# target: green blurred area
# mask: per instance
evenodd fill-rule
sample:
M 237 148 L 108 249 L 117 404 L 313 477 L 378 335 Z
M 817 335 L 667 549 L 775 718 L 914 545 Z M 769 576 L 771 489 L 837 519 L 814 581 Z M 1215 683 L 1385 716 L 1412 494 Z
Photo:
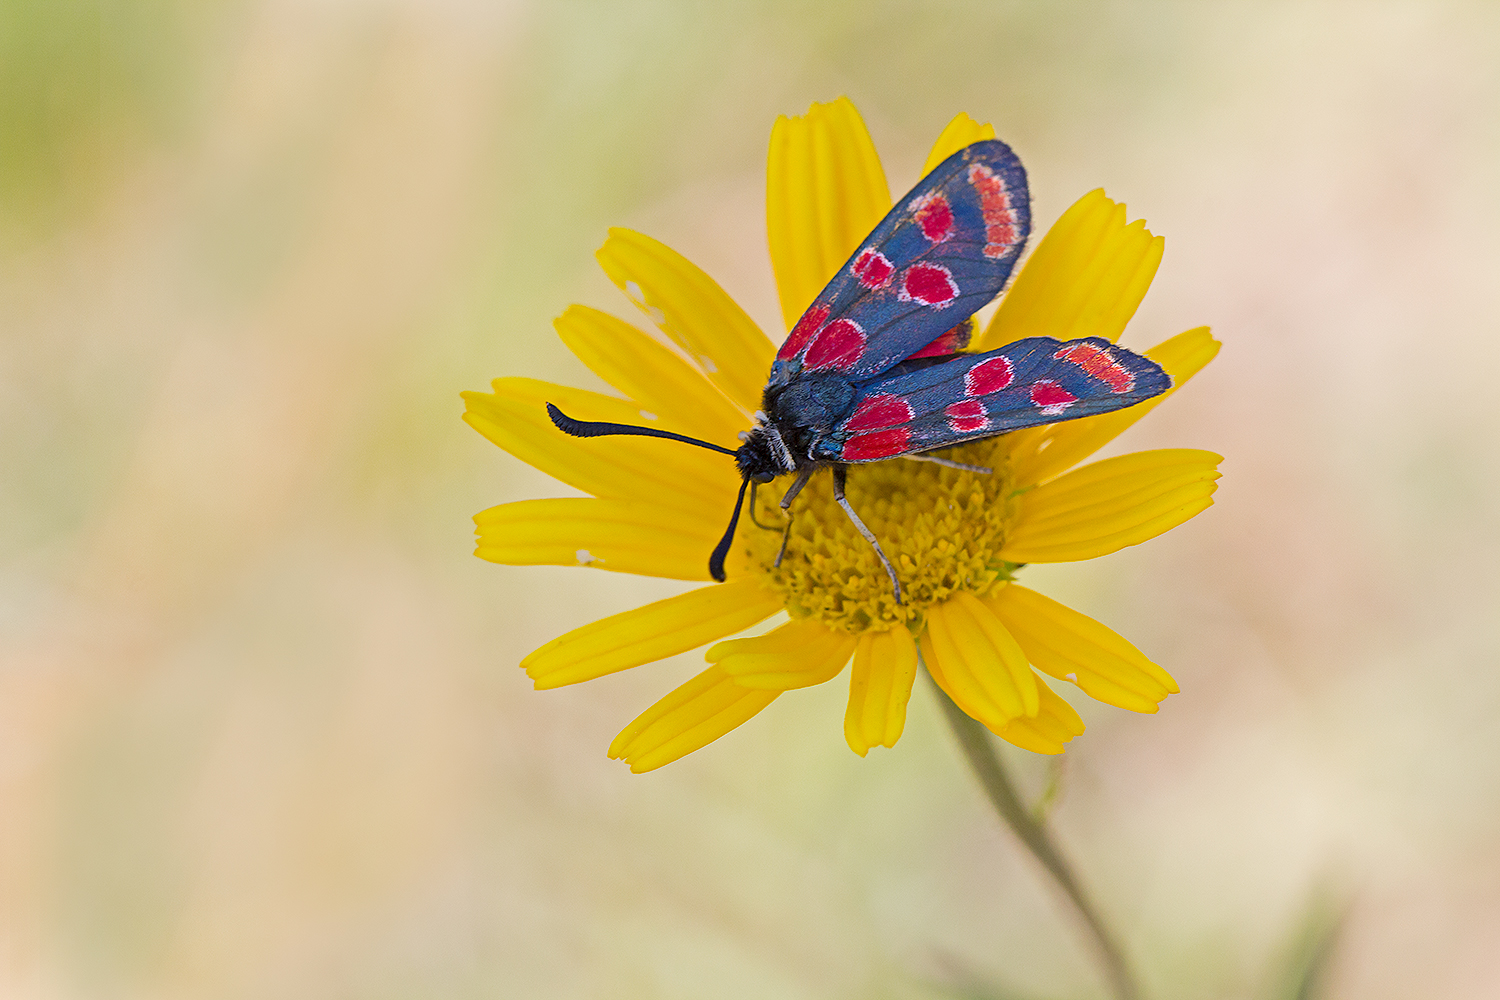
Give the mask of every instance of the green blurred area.
M 13 252 L 26 249 L 97 206 L 106 186 L 137 157 L 177 135 L 192 111 L 193 58 L 202 39 L 192 36 L 212 6 L 169 0 L 133 0 L 129 3 L 76 0 L 7 0 L 0 8 L 0 224 L 0 248 Z
M 842 743 L 840 683 L 790 694 L 741 730 L 659 773 L 633 777 L 603 752 L 621 726 L 702 665 L 696 653 L 561 691 L 533 692 L 515 663 L 566 629 L 683 588 L 589 570 L 500 568 L 472 558 L 471 514 L 508 500 L 568 493 L 462 426 L 457 392 L 514 374 L 599 386 L 553 337 L 550 319 L 577 300 L 635 319 L 591 260 L 609 225 L 647 231 L 703 265 L 774 338 L 782 333 L 765 250 L 762 171 L 771 121 L 847 92 L 864 113 L 898 195 L 955 112 L 992 122 L 1028 165 L 1041 226 L 1100 184 L 1168 239 L 1165 265 L 1125 341 L 1140 348 L 1207 321 L 1227 345 L 1221 359 L 1119 445 L 1209 447 L 1228 456 L 1217 507 L 1158 541 L 1087 565 L 1028 568 L 1025 582 L 1114 626 L 1174 673 L 1184 689 L 1151 718 L 1079 703 L 1090 730 L 1068 751 L 1053 819 L 1157 998 L 1301 995 L 1490 997 L 1500 991 L 1500 685 L 1495 566 L 1500 527 L 1495 284 L 1500 258 L 1500 17 L 1492 3 L 555 3 L 388 0 L 0 4 L 0 965 L 0 995 L 23 997 L 752 997 L 1101 996 L 1102 986 L 1048 889 L 986 811 L 922 688 L 899 747 L 856 759 Z M 1056 777 L 1043 760 L 1012 754 L 1032 796 Z

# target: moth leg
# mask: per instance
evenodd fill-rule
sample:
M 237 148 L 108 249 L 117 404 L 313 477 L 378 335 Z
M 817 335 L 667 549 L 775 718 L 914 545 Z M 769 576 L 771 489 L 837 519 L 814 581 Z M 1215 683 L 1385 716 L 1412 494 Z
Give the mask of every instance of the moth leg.
M 861 535 L 871 544 L 893 584 L 896 603 L 902 604 L 901 587 L 892 564 L 886 556 L 874 535 L 856 514 L 845 495 L 845 487 L 847 472 L 845 466 L 834 466 L 833 490 L 835 499 L 845 512 Z
M 787 510 L 794 499 L 804 487 L 816 470 L 817 466 L 809 466 L 802 470 L 795 481 L 781 500 L 779 505 L 783 511 Z
M 789 541 L 793 515 L 789 507 L 796 496 L 810 479 L 817 467 L 808 467 L 801 471 L 793 484 L 788 490 L 780 502 L 780 507 L 787 517 L 782 540 L 772 567 L 779 568 L 782 562 Z
M 957 462 L 936 456 L 917 454 L 909 454 L 901 457 L 915 461 L 930 462 L 941 466 L 979 473 L 984 474 L 992 474 L 994 470 L 990 467 Z
M 787 521 L 783 533 L 783 537 L 775 559 L 772 567 L 779 568 L 782 562 L 789 541 L 792 524 L 793 513 L 790 510 L 786 511 Z
M 751 480 L 749 494 L 749 515 L 752 522 L 756 526 L 765 530 L 775 531 L 779 529 L 772 525 L 766 525 L 761 523 L 756 516 L 756 489 L 758 484 L 755 480 Z

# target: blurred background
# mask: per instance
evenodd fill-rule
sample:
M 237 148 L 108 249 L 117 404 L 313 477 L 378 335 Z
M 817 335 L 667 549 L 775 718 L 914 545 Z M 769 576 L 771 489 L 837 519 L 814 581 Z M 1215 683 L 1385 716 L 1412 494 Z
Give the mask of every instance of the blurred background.
M 1281 996 L 1310 952 L 1331 942 L 1321 996 L 1500 996 L 1500 390 L 1500 7 L 1492 3 L 544 2 L 461 0 L 4 0 L 0 12 L 0 990 L 4 998 L 714 998 L 1094 997 L 1104 989 L 1055 895 L 988 810 L 922 686 L 901 745 L 860 760 L 842 742 L 843 683 L 797 692 L 711 748 L 643 777 L 604 757 L 609 740 L 646 705 L 702 667 L 697 653 L 567 689 L 534 693 L 516 662 L 554 634 L 686 586 L 579 569 L 501 568 L 473 558 L 471 514 L 502 501 L 568 493 L 463 426 L 458 392 L 513 373 L 597 385 L 553 336 L 550 319 L 577 300 L 635 319 L 591 259 L 611 224 L 658 236 L 710 271 L 774 337 L 782 333 L 765 251 L 763 158 L 773 118 L 848 93 L 866 117 L 897 195 L 914 182 L 933 138 L 959 110 L 995 124 L 1030 169 L 1039 226 L 1099 185 L 1168 240 L 1163 269 L 1124 341 L 1139 348 L 1210 322 L 1226 349 L 1190 387 L 1114 447 L 1208 447 L 1227 455 L 1218 506 L 1161 539 L 1093 563 L 1028 569 L 1026 582 L 1115 626 L 1171 671 L 1184 689 L 1151 718 L 1080 701 L 1089 728 L 1054 774 L 1042 759 L 1006 748 L 1030 794 L 1060 776 L 1056 828 L 1157 998 Z

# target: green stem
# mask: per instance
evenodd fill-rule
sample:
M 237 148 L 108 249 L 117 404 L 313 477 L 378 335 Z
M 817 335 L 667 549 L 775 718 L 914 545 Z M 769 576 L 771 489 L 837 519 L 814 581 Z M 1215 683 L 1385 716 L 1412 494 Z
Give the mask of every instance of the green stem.
M 933 686 L 951 728 L 995 810 L 1061 889 L 1088 931 L 1114 995 L 1123 1000 L 1139 1000 L 1141 995 L 1118 944 L 1084 891 L 1045 824 L 1031 815 L 1023 805 L 985 727 L 965 713 L 935 682 Z

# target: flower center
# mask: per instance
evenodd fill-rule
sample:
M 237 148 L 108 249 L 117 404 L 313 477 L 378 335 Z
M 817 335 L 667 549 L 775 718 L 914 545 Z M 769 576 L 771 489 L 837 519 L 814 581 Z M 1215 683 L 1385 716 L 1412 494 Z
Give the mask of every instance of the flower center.
M 900 458 L 849 467 L 846 494 L 851 506 L 876 537 L 901 580 L 904 604 L 896 604 L 892 584 L 876 553 L 833 498 L 831 473 L 818 472 L 793 502 L 790 534 L 781 566 L 774 565 L 786 520 L 777 507 L 785 486 L 759 489 L 754 518 L 771 530 L 751 526 L 742 535 L 754 568 L 761 572 L 768 586 L 782 594 L 793 619 L 814 617 L 830 627 L 854 633 L 906 624 L 919 628 L 926 608 L 963 589 L 983 597 L 1016 568 L 999 557 L 1018 505 L 1006 439 L 994 438 L 945 450 L 940 455 L 952 461 L 990 467 L 990 474 Z

